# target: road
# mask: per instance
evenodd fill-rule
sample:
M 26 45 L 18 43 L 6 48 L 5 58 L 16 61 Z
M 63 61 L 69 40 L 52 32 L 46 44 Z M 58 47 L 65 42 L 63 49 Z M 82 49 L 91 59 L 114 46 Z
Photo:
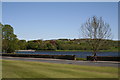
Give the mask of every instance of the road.
M 101 66 L 108 67 L 119 67 L 118 64 L 119 66 L 120 62 L 110 61 L 95 61 L 97 62 L 89 61 L 80 61 L 70 60 L 66 60 L 54 59 L 40 58 L 32 58 L 18 57 L 2 57 L 3 60 L 17 60 L 28 61 L 32 61 L 43 62 L 54 63 L 67 64 L 81 65 L 95 66 L 99 66 L 103 67 Z

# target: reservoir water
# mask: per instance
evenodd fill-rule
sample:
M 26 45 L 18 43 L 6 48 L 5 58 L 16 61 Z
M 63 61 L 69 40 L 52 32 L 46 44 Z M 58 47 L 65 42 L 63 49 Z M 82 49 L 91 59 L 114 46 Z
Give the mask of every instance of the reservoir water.
M 30 52 L 24 51 L 19 51 L 21 52 L 17 52 L 15 53 L 26 54 L 41 54 L 54 55 L 74 55 L 79 58 L 86 58 L 88 56 L 92 56 L 92 52 L 86 52 L 72 51 L 42 51 L 36 52 L 38 51 L 34 52 L 32 52 L 28 51 Z M 119 53 L 117 52 L 100 52 L 96 55 L 99 56 L 119 56 Z

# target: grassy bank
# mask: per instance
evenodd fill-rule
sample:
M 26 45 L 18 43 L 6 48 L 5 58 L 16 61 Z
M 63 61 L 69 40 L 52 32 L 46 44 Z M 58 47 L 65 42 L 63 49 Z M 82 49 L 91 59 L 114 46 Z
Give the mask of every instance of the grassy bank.
M 71 51 L 76 52 L 74 51 L 85 52 L 92 52 L 92 50 L 54 50 L 57 51 Z M 101 50 L 98 52 L 118 52 L 118 49 L 114 49 L 116 50 Z
M 118 68 L 108 67 L 102 67 L 88 66 L 84 66 L 68 64 L 61 64 L 51 63 L 35 62 L 20 61 L 10 60 L 3 60 L 3 67 L 2 65 L 3 69 L 3 78 L 117 78 L 118 76 Z
M 68 51 L 72 52 L 73 51 L 74 52 L 78 52 L 76 51 L 81 52 L 92 52 L 92 50 L 35 50 L 38 51 Z M 112 49 L 110 50 L 99 50 L 99 52 L 118 52 L 118 49 Z

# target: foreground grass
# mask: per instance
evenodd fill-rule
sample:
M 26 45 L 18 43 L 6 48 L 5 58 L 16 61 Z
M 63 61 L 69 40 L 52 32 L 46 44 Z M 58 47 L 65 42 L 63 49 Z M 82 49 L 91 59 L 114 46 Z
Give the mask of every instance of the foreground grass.
M 68 64 L 61 64 L 51 63 L 35 62 L 22 61 L 8 60 L 3 60 L 3 72 L 2 74 L 3 78 L 118 78 L 118 68 L 106 67 L 102 67 L 88 66 L 84 66 Z

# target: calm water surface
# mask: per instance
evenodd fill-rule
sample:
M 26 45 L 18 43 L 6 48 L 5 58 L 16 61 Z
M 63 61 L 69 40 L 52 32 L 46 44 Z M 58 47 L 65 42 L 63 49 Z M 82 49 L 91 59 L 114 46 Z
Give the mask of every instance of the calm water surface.
M 74 51 L 76 52 L 70 51 L 64 51 L 66 52 L 60 51 L 46 51 L 32 52 L 26 52 L 22 51 L 24 52 L 17 52 L 15 53 L 28 54 L 43 54 L 56 55 L 76 55 L 76 57 L 82 58 L 86 58 L 88 56 L 92 56 L 92 52 L 80 52 Z M 119 53 L 117 52 L 101 52 L 96 55 L 98 56 L 119 56 Z

